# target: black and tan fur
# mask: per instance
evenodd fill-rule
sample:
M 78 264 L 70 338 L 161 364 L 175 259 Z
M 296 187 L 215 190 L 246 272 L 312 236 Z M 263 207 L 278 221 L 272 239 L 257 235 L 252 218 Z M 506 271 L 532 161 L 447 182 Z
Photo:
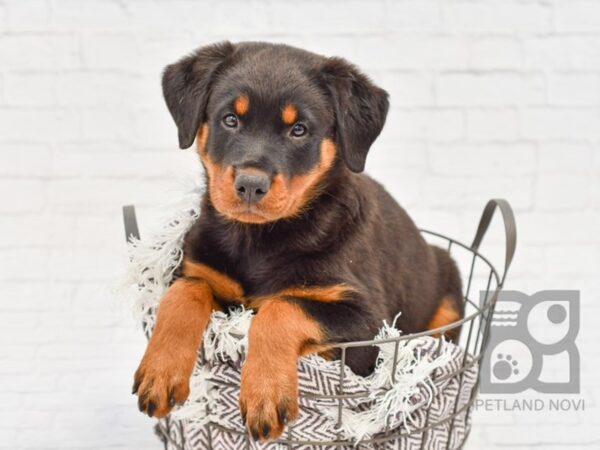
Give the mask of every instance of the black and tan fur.
M 342 59 L 324 57 L 284 45 L 226 42 L 202 48 L 164 70 L 163 85 L 165 100 L 178 128 L 180 146 L 187 149 L 196 141 L 197 151 L 205 169 L 207 191 L 202 201 L 202 214 L 185 238 L 183 276 L 168 290 L 159 307 L 156 328 L 135 377 L 134 392 L 138 394 L 140 409 L 151 415 L 164 416 L 189 394 L 188 384 L 203 331 L 211 311 L 239 303 L 257 310 L 249 332 L 249 352 L 242 370 L 240 408 L 251 435 L 262 441 L 279 437 L 286 422 L 295 418 L 298 412 L 296 362 L 299 356 L 315 351 L 334 358 L 327 345 L 333 342 L 372 339 L 381 325 L 403 312 L 396 325 L 406 334 L 444 326 L 463 315 L 460 276 L 448 253 L 425 243 L 409 216 L 379 184 L 362 173 L 369 148 L 383 128 L 388 108 L 388 95 L 354 67 Z M 368 374 L 373 368 L 377 352 L 372 348 L 350 350 L 346 360 L 355 373 Z

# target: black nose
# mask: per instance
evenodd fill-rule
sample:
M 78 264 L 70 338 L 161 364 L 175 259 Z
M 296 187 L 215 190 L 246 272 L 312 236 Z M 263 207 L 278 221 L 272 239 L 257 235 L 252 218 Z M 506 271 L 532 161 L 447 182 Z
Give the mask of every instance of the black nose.
M 267 193 L 270 187 L 271 182 L 268 176 L 260 174 L 248 173 L 241 172 L 236 176 L 234 184 L 237 194 L 239 198 L 251 204 L 259 202 Z

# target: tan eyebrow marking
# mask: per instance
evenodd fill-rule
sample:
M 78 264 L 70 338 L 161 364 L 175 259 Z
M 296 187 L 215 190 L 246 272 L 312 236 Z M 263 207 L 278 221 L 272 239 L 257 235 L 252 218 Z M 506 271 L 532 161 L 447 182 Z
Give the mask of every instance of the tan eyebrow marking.
M 247 96 L 245 95 L 240 95 L 235 99 L 234 104 L 234 111 L 239 115 L 245 115 L 249 108 L 249 100 Z
M 281 117 L 283 122 L 288 125 L 292 125 L 296 120 L 298 113 L 296 107 L 291 104 L 287 103 L 289 104 L 286 104 L 282 111 Z

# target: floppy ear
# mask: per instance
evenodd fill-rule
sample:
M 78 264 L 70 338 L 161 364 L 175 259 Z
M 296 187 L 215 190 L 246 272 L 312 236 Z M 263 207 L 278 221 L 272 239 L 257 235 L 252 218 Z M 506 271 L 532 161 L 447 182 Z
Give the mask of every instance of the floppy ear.
M 219 67 L 227 57 L 233 53 L 234 47 L 230 42 L 225 41 L 198 49 L 190 55 L 173 64 L 166 67 L 163 74 L 162 82 L 163 94 L 168 108 L 178 128 L 179 145 L 182 150 L 192 146 L 200 124 L 205 120 L 205 110 L 209 95 L 210 85 Z
M 353 65 L 342 58 L 328 58 L 322 69 L 333 104 L 336 119 L 335 123 L 337 144 L 341 151 L 342 156 L 347 166 L 354 172 L 363 172 L 367 154 L 372 144 L 383 128 L 387 114 L 389 105 L 387 92 L 372 83 L 367 76 L 362 73 Z

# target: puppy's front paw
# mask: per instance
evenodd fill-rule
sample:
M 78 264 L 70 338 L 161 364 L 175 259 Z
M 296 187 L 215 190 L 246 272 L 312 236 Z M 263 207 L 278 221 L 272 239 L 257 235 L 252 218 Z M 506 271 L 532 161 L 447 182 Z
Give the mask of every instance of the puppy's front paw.
M 287 422 L 296 419 L 298 415 L 298 400 L 296 364 L 291 364 L 284 368 L 271 369 L 259 364 L 252 364 L 247 362 L 242 369 L 242 374 L 240 394 L 240 407 L 242 418 L 253 439 L 261 442 L 277 439 L 282 433 Z
M 138 406 L 141 412 L 145 412 L 150 416 L 165 417 L 176 404 L 182 404 L 190 394 L 189 381 L 195 362 L 195 354 L 187 355 L 174 355 L 164 351 L 154 351 L 149 348 L 135 374 L 134 378 L 133 393 L 138 395 Z

